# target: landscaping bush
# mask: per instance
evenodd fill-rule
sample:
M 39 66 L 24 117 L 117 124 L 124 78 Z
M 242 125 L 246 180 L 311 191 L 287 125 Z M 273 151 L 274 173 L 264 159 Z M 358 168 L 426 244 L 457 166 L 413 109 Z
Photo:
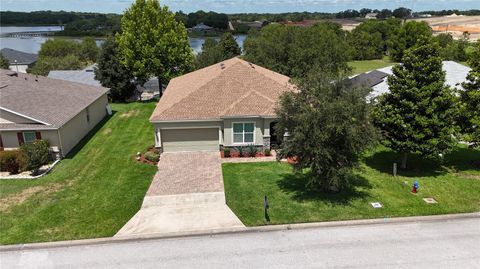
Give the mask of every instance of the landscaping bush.
M 258 151 L 257 147 L 253 144 L 249 144 L 251 145 L 248 145 L 248 156 L 253 157 L 255 157 Z
M 44 140 L 37 140 L 31 143 L 24 143 L 20 148 L 21 153 L 25 158 L 25 164 L 27 170 L 33 170 L 33 174 L 37 174 L 40 167 L 47 163 L 49 160 L 49 147 L 50 147 L 48 142 Z
M 239 157 L 245 157 L 245 152 L 243 148 L 244 147 L 237 146 L 239 147 L 235 147 L 235 151 L 237 152 Z
M 154 162 L 158 162 L 160 157 L 160 155 L 156 153 L 152 152 L 146 152 L 144 156 L 145 156 L 145 160 L 146 159 L 149 161 Z
M 229 148 L 224 148 L 224 157 L 228 158 L 229 156 L 230 158 L 231 150 Z
M 12 150 L 14 151 L 0 151 L 0 171 L 3 172 L 9 172 L 12 174 L 18 174 L 22 167 L 22 160 L 20 151 L 16 150 Z
M 267 156 L 271 156 L 271 150 L 269 148 L 265 148 L 267 149 L 264 149 L 264 155 Z

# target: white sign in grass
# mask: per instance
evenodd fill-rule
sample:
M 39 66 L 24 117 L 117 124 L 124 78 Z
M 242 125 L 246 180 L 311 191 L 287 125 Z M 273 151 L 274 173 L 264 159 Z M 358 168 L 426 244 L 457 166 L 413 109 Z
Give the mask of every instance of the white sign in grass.
M 370 203 L 373 208 L 382 208 L 383 207 L 381 203 L 377 202 L 372 202 Z
M 439 203 L 433 198 L 429 197 L 427 198 L 423 198 L 424 201 L 428 204 L 434 204 Z

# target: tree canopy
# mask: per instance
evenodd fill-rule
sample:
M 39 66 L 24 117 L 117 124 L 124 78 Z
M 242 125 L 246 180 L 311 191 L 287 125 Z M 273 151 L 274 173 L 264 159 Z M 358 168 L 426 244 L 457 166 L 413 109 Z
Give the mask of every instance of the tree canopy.
M 197 69 L 212 65 L 227 59 L 237 56 L 241 54 L 241 50 L 232 34 L 228 32 L 222 36 L 219 42 L 212 38 L 207 38 L 202 46 L 202 52 L 197 55 L 195 65 Z
M 7 58 L 2 54 L 0 54 L 0 68 L 3 69 L 9 69 L 10 64 Z
M 369 117 L 370 107 L 365 98 L 370 89 L 352 89 L 340 77 L 325 76 L 321 69 L 311 72 L 308 77 L 297 82 L 299 92 L 287 92 L 281 97 L 277 114 L 279 119 L 276 129 L 276 137 L 281 137 L 288 132 L 288 136 L 282 143 L 278 156 L 282 158 L 292 158 L 296 160 L 295 169 L 306 169 L 309 173 L 308 185 L 313 188 L 325 191 L 338 190 L 347 187 L 354 177 L 353 170 L 358 164 L 360 155 L 364 150 L 375 144 L 377 133 Z
M 126 10 L 121 21 L 121 26 L 122 32 L 116 35 L 122 57 L 121 61 L 128 69 L 132 71 L 137 80 L 144 83 L 152 77 L 157 77 L 159 81 L 160 93 L 163 84 L 168 82 L 172 78 L 183 73 L 191 70 L 194 61 L 192 50 L 190 47 L 185 26 L 176 20 L 174 14 L 170 12 L 167 6 L 160 6 L 159 0 L 136 0 L 131 7 Z
M 401 168 L 406 168 L 407 154 L 417 152 L 423 155 L 436 157 L 440 154 L 447 154 L 456 143 L 454 136 L 457 130 L 455 121 L 458 112 L 457 105 L 457 99 L 452 89 L 444 85 L 445 81 L 445 73 L 442 69 L 442 60 L 439 54 L 438 44 L 423 36 L 415 46 L 405 52 L 402 65 L 393 66 L 393 75 L 388 77 L 389 92 L 381 95 L 373 112 L 375 124 L 382 130 L 387 146 L 403 155 Z
M 432 37 L 432 30 L 426 22 L 408 21 L 400 28 L 396 32 L 389 40 L 388 44 L 390 56 L 393 61 L 400 62 L 402 59 L 405 51 L 410 48 L 414 46 L 421 37 Z
M 249 35 L 244 43 L 245 59 L 259 65 L 291 77 L 306 77 L 311 70 L 321 70 L 325 73 L 333 73 L 344 72 L 350 69 L 346 63 L 349 57 L 348 45 L 344 33 L 338 24 L 326 23 L 320 23 L 311 27 L 306 28 L 273 24 L 268 25 L 263 28 L 256 34 Z
M 476 147 L 480 147 L 480 40 L 475 43 L 475 48 L 469 59 L 469 64 L 472 68 L 467 77 L 467 81 L 462 84 L 465 91 L 460 91 L 462 103 L 461 119 L 460 121 L 462 129 L 462 133 L 465 135 L 465 139 L 470 142 Z
M 95 79 L 101 82 L 102 86 L 110 89 L 109 95 L 111 100 L 115 102 L 121 102 L 125 101 L 134 94 L 135 89 L 134 78 L 133 74 L 120 62 L 120 57 L 117 45 L 115 39 L 116 38 L 109 36 L 102 45 L 97 68 L 95 68 Z

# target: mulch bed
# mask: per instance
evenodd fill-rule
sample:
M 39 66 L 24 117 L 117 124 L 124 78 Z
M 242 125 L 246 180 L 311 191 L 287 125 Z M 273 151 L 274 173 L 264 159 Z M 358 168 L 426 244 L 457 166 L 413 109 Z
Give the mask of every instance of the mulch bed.
M 135 154 L 134 159 L 138 162 L 143 163 L 155 166 L 157 165 L 157 162 L 153 162 L 145 158 L 145 154 L 143 153 L 140 154 L 140 159 L 137 159 L 137 157 Z M 146 150 L 148 151 L 146 152 L 150 152 L 157 153 L 157 151 L 154 146 L 152 146 Z
M 220 154 L 221 154 L 221 158 L 253 158 L 248 155 L 243 156 L 239 156 L 239 153 L 234 151 L 231 151 L 230 153 L 230 157 L 225 157 L 224 155 L 224 151 L 221 151 Z M 255 158 L 267 157 L 271 157 L 271 155 L 266 157 L 264 153 L 256 153 Z

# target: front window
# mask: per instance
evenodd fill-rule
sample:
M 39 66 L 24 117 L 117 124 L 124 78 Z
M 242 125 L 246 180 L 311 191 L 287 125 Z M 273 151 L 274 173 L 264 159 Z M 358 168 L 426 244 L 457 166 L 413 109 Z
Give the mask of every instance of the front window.
M 25 143 L 31 143 L 35 141 L 36 140 L 36 136 L 35 132 L 23 132 L 24 140 Z
M 233 126 L 233 143 L 237 144 L 254 143 L 254 136 L 255 124 L 253 123 L 234 123 Z

